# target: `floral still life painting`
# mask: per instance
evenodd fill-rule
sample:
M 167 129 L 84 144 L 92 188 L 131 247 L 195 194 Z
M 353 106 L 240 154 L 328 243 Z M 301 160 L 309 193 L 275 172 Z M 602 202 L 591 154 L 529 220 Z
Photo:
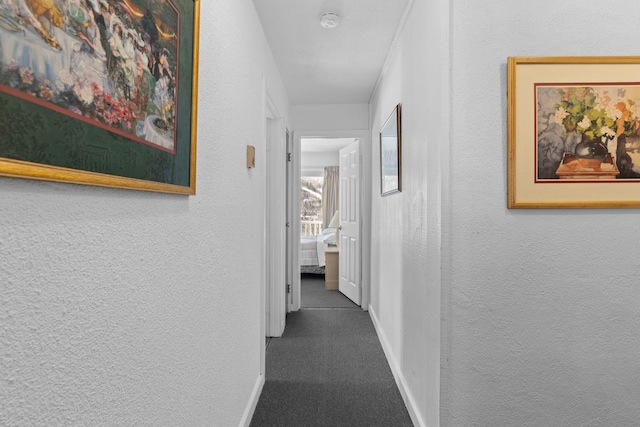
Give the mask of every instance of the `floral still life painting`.
M 640 138 L 638 134 L 640 127 L 640 85 L 622 85 L 558 86 L 536 85 L 537 115 L 537 179 L 640 179 Z
M 0 137 L 0 160 L 5 159 L 0 172 L 9 176 L 21 175 L 8 172 L 15 165 L 43 165 L 59 169 L 61 173 L 76 172 L 74 181 L 83 182 L 82 172 L 120 178 L 114 186 L 172 192 L 193 191 L 194 111 L 196 79 L 198 1 L 188 0 L 0 0 L 0 126 L 4 131 Z M 47 179 L 46 172 L 35 171 L 35 179 Z M 90 184 L 112 185 L 106 177 Z M 144 182 L 158 183 L 147 188 Z

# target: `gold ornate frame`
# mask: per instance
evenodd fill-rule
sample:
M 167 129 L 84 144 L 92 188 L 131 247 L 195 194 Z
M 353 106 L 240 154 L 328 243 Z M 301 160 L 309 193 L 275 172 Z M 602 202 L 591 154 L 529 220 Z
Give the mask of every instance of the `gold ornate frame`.
M 541 145 L 538 125 L 542 129 L 551 122 L 551 116 L 538 115 L 541 109 L 536 87 L 562 88 L 567 87 L 582 87 L 586 89 L 597 87 L 640 88 L 640 57 L 508 57 L 508 160 L 507 169 L 508 175 L 507 190 L 508 208 L 621 208 L 640 207 L 640 178 L 601 177 L 594 173 L 587 178 L 569 179 L 560 179 L 561 175 L 557 175 L 557 179 L 540 179 L 538 158 Z
M 189 195 L 195 194 L 196 188 L 196 142 L 197 120 L 198 67 L 200 12 L 200 0 L 182 0 L 180 6 L 189 18 L 188 22 L 181 22 L 182 28 L 179 32 L 179 36 L 189 40 L 189 48 L 186 53 L 182 52 L 179 66 L 182 73 L 185 69 L 191 81 L 190 92 L 184 94 L 183 104 L 187 106 L 184 111 L 190 110 L 186 120 L 190 128 L 186 131 L 181 132 L 178 126 L 177 141 L 182 144 L 188 144 L 188 149 L 182 157 L 180 168 L 189 170 L 185 174 L 187 182 L 178 184 L 95 172 L 79 169 L 55 166 L 38 162 L 12 158 L 0 157 L 0 176 L 15 178 L 22 178 L 58 182 L 90 185 Z M 11 136 L 6 133 L 0 136 L 0 144 L 2 138 L 6 138 L 5 143 L 10 144 Z M 8 112 L 0 110 L 4 114 Z M 176 103 L 181 102 L 178 98 Z

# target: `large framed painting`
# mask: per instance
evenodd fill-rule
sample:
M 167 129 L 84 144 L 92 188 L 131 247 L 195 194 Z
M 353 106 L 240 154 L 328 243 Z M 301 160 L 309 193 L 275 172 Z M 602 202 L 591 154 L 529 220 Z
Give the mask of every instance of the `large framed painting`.
M 195 194 L 195 175 L 199 9 L 199 0 L 0 0 L 0 175 L 4 176 L 183 194 Z
M 401 107 L 398 103 L 382 127 L 379 134 L 380 140 L 380 162 L 381 184 L 381 195 L 386 195 L 402 191 L 401 190 Z
M 509 57 L 508 62 L 508 208 L 607 208 L 640 207 L 640 57 Z

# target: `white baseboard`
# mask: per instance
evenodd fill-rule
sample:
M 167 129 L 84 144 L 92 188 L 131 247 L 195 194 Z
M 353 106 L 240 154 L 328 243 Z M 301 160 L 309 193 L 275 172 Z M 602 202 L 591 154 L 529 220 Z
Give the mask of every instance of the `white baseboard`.
M 260 397 L 263 387 L 265 383 L 265 378 L 264 374 L 260 374 L 257 380 L 252 393 L 249 401 L 239 425 L 241 427 L 249 427 Z
M 421 418 L 416 410 L 417 407 L 413 396 L 406 386 L 406 382 L 402 373 L 399 365 L 391 350 L 391 348 L 384 332 L 380 326 L 377 316 L 373 307 L 369 306 L 369 313 L 373 323 L 382 347 L 403 400 L 406 406 L 414 426 L 421 427 L 427 427 L 425 421 Z

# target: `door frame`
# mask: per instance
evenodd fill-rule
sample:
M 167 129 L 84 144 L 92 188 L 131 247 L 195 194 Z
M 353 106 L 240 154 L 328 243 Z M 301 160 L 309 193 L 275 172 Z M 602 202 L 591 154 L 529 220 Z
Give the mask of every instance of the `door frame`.
M 371 133 L 367 130 L 346 130 L 332 131 L 298 130 L 293 133 L 293 141 L 292 164 L 293 171 L 291 175 L 292 185 L 288 186 L 293 191 L 289 196 L 292 203 L 290 213 L 292 234 L 292 244 L 289 262 L 297 273 L 293 275 L 289 311 L 298 311 L 301 307 L 301 300 L 300 259 L 299 255 L 300 247 L 300 190 L 296 191 L 301 180 L 301 140 L 309 138 L 354 138 L 360 141 L 361 154 L 360 163 L 360 232 L 362 245 L 360 249 L 361 263 L 360 279 L 362 292 L 361 297 L 361 306 L 364 311 L 368 311 L 370 298 L 370 258 L 371 248 L 370 244 L 371 226 L 371 182 L 372 178 L 371 167 L 372 146 L 371 141 Z
M 285 198 L 286 208 L 286 281 L 287 285 L 286 294 L 286 312 L 290 312 L 293 301 L 291 292 L 293 279 L 295 275 L 295 269 L 292 263 L 293 257 L 293 242 L 297 238 L 293 230 L 292 225 L 293 218 L 292 213 L 296 210 L 293 208 L 294 202 L 291 197 L 294 193 L 293 177 L 294 173 L 293 162 L 293 136 L 290 130 L 286 127 L 286 194 Z
M 265 321 L 264 336 L 269 337 L 280 337 L 284 331 L 287 308 L 286 284 L 287 270 L 286 203 L 287 192 L 286 157 L 287 145 L 286 141 L 288 130 L 268 92 L 265 97 L 265 204 L 264 252 L 265 272 Z M 285 184 L 280 189 L 279 183 Z

